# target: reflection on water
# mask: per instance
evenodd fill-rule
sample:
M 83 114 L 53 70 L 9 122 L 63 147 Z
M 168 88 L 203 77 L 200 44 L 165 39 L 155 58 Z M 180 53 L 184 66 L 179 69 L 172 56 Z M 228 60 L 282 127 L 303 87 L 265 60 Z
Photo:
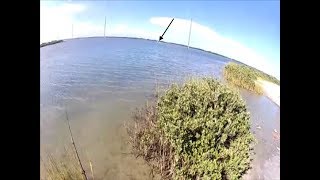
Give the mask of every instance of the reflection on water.
M 229 59 L 205 52 L 176 45 L 145 40 L 122 38 L 85 38 L 71 40 L 61 43 L 41 48 L 40 70 L 41 74 L 41 100 L 40 104 L 41 112 L 41 153 L 48 152 L 59 152 L 64 144 L 71 144 L 66 123 L 65 112 L 67 108 L 75 140 L 79 147 L 81 157 L 87 162 L 92 161 L 94 168 L 95 178 L 116 179 L 150 179 L 149 170 L 142 160 L 127 154 L 130 150 L 126 143 L 127 137 L 122 125 L 125 120 L 129 119 L 135 108 L 141 106 L 155 89 L 155 84 L 164 85 L 174 82 L 182 82 L 187 76 L 198 75 L 208 75 L 221 79 L 222 69 Z M 276 157 L 277 151 L 276 146 L 280 147 L 279 143 L 272 139 L 272 130 L 277 129 L 280 134 L 279 120 L 280 109 L 264 96 L 256 96 L 243 90 L 242 94 L 248 105 L 252 118 L 252 130 L 259 140 L 257 147 L 257 152 L 254 162 L 254 168 L 249 176 L 257 179 L 260 175 L 261 179 L 269 177 L 268 172 L 264 175 L 258 169 L 265 170 L 270 166 L 272 177 L 279 177 L 271 168 L 270 163 L 280 161 Z M 89 171 L 88 163 L 83 163 Z M 255 129 L 258 124 L 262 129 Z

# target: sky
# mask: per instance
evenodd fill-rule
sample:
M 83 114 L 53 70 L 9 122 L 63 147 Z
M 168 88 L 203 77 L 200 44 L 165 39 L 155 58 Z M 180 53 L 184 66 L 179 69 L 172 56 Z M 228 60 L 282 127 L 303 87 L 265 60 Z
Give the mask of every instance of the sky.
M 214 52 L 237 60 L 259 69 L 280 79 L 280 1 L 256 1 L 252 0 L 238 1 L 141 1 L 46 1 L 40 2 L 40 43 L 58 39 L 65 39 L 72 38 L 72 25 L 73 27 L 73 37 L 91 37 L 104 35 L 104 23 L 106 17 L 106 36 L 114 36 L 137 37 L 152 39 L 157 40 L 170 22 L 173 17 L 175 19 L 166 33 L 162 41 L 187 45 L 191 19 L 192 23 L 190 42 L 190 46 Z

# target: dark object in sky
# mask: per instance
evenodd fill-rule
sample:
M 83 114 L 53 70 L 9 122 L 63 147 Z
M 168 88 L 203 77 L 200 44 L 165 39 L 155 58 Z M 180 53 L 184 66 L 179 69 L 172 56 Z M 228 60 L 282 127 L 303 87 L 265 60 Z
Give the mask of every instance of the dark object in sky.
M 163 34 L 159 37 L 159 41 L 161 41 L 162 40 L 164 35 L 171 24 L 173 22 L 174 18 L 173 18 L 166 29 L 165 30 Z

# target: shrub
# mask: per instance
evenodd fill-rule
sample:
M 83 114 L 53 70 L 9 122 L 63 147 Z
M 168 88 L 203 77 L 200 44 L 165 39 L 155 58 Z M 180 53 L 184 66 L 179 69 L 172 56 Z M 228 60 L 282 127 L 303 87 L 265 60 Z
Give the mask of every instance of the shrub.
M 280 81 L 273 77 L 263 72 L 248 66 L 244 65 L 242 65 L 231 62 L 226 65 L 223 72 L 225 79 L 229 82 L 240 87 L 244 88 L 262 95 L 263 91 L 262 88 L 258 85 L 256 83 L 257 78 L 261 78 L 263 79 L 274 83 L 280 85 Z
M 250 70 L 244 66 L 233 63 L 230 63 L 226 65 L 223 72 L 225 78 L 228 82 L 238 86 L 257 93 L 258 94 L 262 94 L 263 92 L 262 88 L 260 86 L 256 85 L 255 81 L 257 80 L 257 77 L 254 72 Z
M 157 102 L 148 106 L 144 109 L 136 112 L 134 117 L 135 123 L 128 131 L 132 141 L 134 153 L 141 156 L 159 172 L 163 178 L 170 179 L 238 179 L 250 168 L 250 153 L 253 137 L 250 132 L 249 117 L 245 104 L 238 94 L 211 78 L 191 79 L 181 86 L 173 85 L 159 98 Z

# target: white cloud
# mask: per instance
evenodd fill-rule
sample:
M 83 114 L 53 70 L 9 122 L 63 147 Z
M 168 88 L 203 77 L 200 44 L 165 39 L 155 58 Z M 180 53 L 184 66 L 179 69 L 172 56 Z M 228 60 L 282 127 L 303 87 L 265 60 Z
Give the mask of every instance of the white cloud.
M 40 43 L 49 41 L 57 39 L 67 39 L 72 37 L 72 24 L 73 26 L 73 38 L 82 37 L 103 36 L 104 32 L 104 24 L 102 23 L 98 25 L 90 22 L 77 21 L 75 17 L 80 13 L 83 13 L 86 9 L 85 5 L 79 4 L 70 4 L 66 3 L 56 6 L 48 6 L 42 1 L 40 10 L 41 12 L 40 20 Z M 122 23 L 118 23 L 110 26 L 107 26 L 106 33 L 109 36 L 118 36 L 137 37 L 153 39 L 158 36 L 158 32 L 151 32 L 145 29 L 130 27 L 126 24 Z
M 76 14 L 85 11 L 86 7 L 80 4 L 72 4 L 66 3 L 61 5 L 55 6 L 48 6 L 45 4 L 46 2 L 41 1 L 40 12 L 40 42 L 44 42 L 56 39 L 60 39 L 67 38 L 71 37 L 72 31 L 72 23 L 76 23 L 74 18 Z
M 40 42 L 45 42 L 57 39 L 64 39 L 71 38 L 72 30 L 72 23 L 74 28 L 74 37 L 103 36 L 104 26 L 102 17 L 102 23 L 98 25 L 90 22 L 77 21 L 75 17 L 80 13 L 85 12 L 86 6 L 79 4 L 73 4 L 65 3 L 58 6 L 47 6 L 41 2 L 40 32 Z M 239 43 L 227 37 L 222 36 L 213 29 L 193 21 L 190 42 L 190 46 L 207 50 L 221 54 L 240 61 L 264 71 L 279 78 L 280 74 L 279 65 L 277 67 L 273 67 L 267 60 L 250 49 Z M 136 37 L 152 39 L 157 39 L 162 34 L 164 30 L 170 22 L 172 18 L 166 17 L 152 17 L 150 20 L 150 27 L 132 27 L 125 23 L 111 24 L 113 25 L 107 27 L 106 32 L 107 36 L 117 36 Z M 190 20 L 176 18 L 164 36 L 164 41 L 177 43 L 187 45 L 190 24 Z

